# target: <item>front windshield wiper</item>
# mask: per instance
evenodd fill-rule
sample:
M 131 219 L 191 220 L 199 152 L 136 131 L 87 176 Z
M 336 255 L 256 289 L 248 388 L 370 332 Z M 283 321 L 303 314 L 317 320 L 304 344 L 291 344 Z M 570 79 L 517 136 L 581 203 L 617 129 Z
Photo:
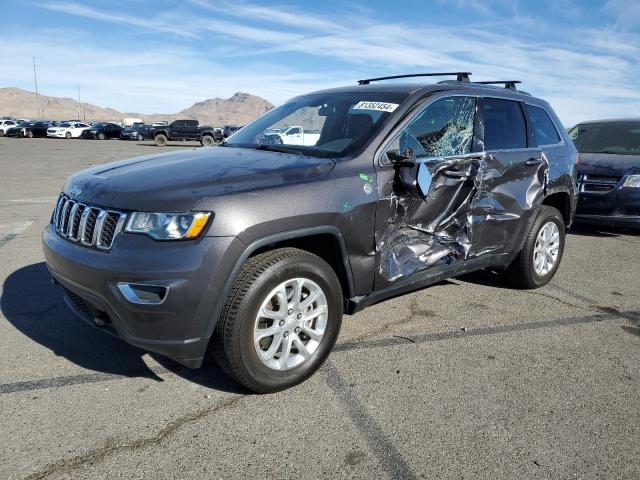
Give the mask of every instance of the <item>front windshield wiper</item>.
M 288 153 L 293 153 L 301 155 L 304 155 L 304 152 L 302 150 L 286 146 L 281 145 L 265 144 L 258 144 L 253 147 L 257 150 L 264 150 L 277 152 Z

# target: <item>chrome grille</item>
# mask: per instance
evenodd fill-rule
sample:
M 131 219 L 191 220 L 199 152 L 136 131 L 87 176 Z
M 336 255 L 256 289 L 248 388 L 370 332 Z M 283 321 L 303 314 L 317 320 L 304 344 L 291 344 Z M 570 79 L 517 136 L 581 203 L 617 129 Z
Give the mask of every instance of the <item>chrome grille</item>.
M 73 242 L 79 243 L 88 247 L 95 247 L 101 250 L 110 250 L 116 237 L 122 229 L 127 214 L 121 212 L 95 207 L 78 202 L 61 193 L 52 216 L 52 225 L 61 236 Z
M 579 191 L 582 192 L 606 193 L 614 189 L 618 184 L 622 178 L 621 176 L 607 176 L 583 174 L 578 178 Z

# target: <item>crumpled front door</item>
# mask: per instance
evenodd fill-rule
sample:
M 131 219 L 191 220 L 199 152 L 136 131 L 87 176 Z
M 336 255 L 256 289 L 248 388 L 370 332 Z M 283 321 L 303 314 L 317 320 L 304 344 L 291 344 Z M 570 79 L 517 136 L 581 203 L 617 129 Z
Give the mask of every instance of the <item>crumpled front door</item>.
M 438 263 L 448 263 L 466 258 L 473 242 L 469 219 L 472 212 L 473 199 L 481 187 L 480 174 L 482 155 L 473 154 L 456 157 L 433 159 L 418 163 L 415 167 L 398 166 L 388 196 L 391 212 L 382 232 L 377 236 L 376 244 L 379 255 L 379 272 L 385 278 L 391 281 L 411 275 Z

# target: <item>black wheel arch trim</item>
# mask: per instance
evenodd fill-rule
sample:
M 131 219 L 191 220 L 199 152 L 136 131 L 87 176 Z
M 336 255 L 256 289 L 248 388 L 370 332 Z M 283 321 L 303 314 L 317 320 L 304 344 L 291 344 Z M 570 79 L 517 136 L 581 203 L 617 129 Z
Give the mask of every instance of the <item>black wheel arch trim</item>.
M 331 225 L 321 225 L 319 226 L 309 227 L 276 233 L 257 239 L 248 244 L 236 261 L 233 268 L 227 278 L 220 296 L 211 314 L 211 319 L 206 330 L 201 338 L 209 339 L 212 335 L 221 313 L 225 301 L 242 266 L 249 257 L 259 249 L 270 244 L 276 243 L 287 240 L 307 237 L 320 234 L 329 234 L 335 237 L 340 248 L 340 255 L 346 275 L 347 289 L 347 297 L 345 301 L 354 296 L 355 289 L 351 267 L 344 237 L 340 229 Z
M 573 199 L 572 193 L 570 189 L 563 186 L 559 186 L 548 189 L 545 196 L 541 198 L 540 202 L 535 208 L 535 214 L 531 215 L 527 223 L 527 228 L 520 242 L 517 252 L 513 252 L 512 259 L 515 259 L 524 246 L 526 239 L 528 233 L 532 227 L 535 221 L 541 206 L 543 205 L 546 198 L 552 195 L 560 193 L 564 193 L 568 195 L 571 203 Z M 571 207 L 572 209 L 571 214 L 571 224 L 573 219 L 575 208 L 574 203 L 572 203 Z

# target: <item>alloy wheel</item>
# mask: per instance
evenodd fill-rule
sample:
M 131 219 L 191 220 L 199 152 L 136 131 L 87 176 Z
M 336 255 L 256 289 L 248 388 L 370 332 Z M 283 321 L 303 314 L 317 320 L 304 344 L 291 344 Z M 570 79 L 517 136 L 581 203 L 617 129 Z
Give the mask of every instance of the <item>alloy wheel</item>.
M 533 262 L 535 272 L 540 276 L 546 276 L 555 266 L 558 258 L 560 243 L 560 235 L 558 227 L 555 223 L 550 221 L 544 224 L 537 236 L 534 249 Z
M 326 295 L 318 284 L 307 278 L 293 278 L 280 283 L 264 298 L 255 320 L 253 341 L 258 358 L 269 368 L 275 370 L 289 370 L 302 364 L 310 358 L 319 347 L 327 327 L 328 317 L 328 305 Z

